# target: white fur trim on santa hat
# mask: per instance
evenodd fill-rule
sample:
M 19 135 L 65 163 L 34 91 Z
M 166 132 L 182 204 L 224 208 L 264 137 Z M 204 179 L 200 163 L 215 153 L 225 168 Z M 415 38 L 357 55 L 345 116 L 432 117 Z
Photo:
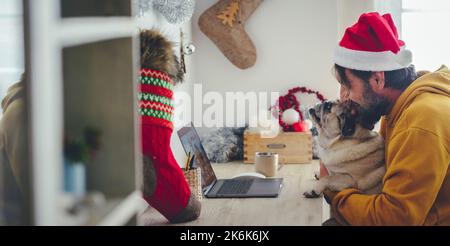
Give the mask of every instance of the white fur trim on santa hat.
M 357 70 L 366 71 L 390 71 L 405 68 L 411 64 L 412 60 L 412 53 L 403 46 L 397 54 L 390 51 L 376 52 L 372 52 L 353 50 L 342 47 L 338 45 L 335 50 L 334 61 L 337 64 L 343 67 Z

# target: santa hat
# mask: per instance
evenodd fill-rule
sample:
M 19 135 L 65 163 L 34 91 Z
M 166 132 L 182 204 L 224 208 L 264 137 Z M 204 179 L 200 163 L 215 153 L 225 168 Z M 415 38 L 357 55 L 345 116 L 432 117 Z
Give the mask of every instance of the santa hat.
M 412 61 L 412 54 L 409 50 L 405 49 L 405 43 L 398 38 L 397 30 L 392 19 L 390 14 L 386 14 L 382 16 L 376 12 L 371 13 L 366 13 L 361 15 L 357 23 L 347 29 L 343 37 L 335 51 L 334 62 L 343 67 L 364 71 L 390 71 L 408 67 Z

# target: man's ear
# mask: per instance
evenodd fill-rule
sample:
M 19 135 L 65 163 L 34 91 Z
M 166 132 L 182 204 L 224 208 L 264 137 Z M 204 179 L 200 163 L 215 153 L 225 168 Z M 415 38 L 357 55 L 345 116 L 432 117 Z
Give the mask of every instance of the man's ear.
M 341 135 L 344 137 L 352 136 L 354 134 L 356 127 L 356 121 L 349 112 L 345 112 L 347 113 L 342 114 L 340 118 L 341 122 Z
M 384 72 L 373 72 L 370 78 L 369 79 L 369 83 L 371 87 L 374 92 L 379 93 L 384 89 L 385 83 L 385 79 Z

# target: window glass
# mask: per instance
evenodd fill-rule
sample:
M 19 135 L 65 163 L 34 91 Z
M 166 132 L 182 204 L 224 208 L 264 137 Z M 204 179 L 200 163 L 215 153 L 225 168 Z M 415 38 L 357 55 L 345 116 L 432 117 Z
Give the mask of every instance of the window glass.
M 433 10 L 440 10 L 447 9 L 447 11 L 450 7 L 450 1 L 446 0 L 402 0 L 402 5 L 403 9 L 416 10 L 422 11 Z
M 450 40 L 450 1 L 432 0 L 427 1 L 403 0 L 402 23 L 402 38 L 406 43 L 407 47 L 413 52 L 413 63 L 418 71 L 423 69 L 433 71 L 439 68 L 443 64 L 450 66 L 450 50 L 449 46 Z M 408 11 L 408 8 L 415 8 L 415 11 Z

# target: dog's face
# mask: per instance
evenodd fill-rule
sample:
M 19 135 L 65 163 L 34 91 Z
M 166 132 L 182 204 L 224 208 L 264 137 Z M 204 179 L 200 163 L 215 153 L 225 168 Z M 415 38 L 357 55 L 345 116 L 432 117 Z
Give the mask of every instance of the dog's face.
M 323 103 L 319 104 L 314 107 L 309 109 L 309 113 L 320 135 L 324 136 L 329 139 L 335 138 L 339 136 L 346 137 L 350 137 L 355 133 L 356 129 L 356 120 L 351 115 L 350 111 L 351 111 L 350 107 L 346 104 L 342 103 L 338 100 L 334 101 L 327 101 Z

